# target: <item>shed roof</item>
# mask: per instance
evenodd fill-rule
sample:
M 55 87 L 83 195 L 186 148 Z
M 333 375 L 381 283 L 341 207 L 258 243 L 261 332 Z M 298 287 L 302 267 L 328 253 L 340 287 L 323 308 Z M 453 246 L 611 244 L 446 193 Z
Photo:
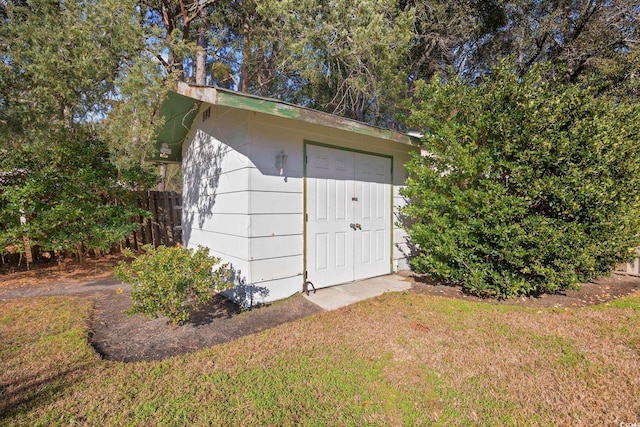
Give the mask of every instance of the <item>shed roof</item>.
M 416 140 L 409 135 L 396 131 L 382 128 L 350 119 L 277 100 L 215 87 L 192 85 L 180 81 L 175 90 L 169 92 L 162 105 L 160 114 L 165 120 L 163 127 L 160 131 L 157 140 L 157 153 L 155 157 L 149 160 L 161 162 L 181 162 L 181 146 L 189 131 L 201 102 L 213 105 L 224 106 L 276 116 L 343 130 L 355 133 L 379 138 L 407 145 L 415 145 Z M 162 145 L 171 149 L 171 154 L 166 150 L 160 152 Z

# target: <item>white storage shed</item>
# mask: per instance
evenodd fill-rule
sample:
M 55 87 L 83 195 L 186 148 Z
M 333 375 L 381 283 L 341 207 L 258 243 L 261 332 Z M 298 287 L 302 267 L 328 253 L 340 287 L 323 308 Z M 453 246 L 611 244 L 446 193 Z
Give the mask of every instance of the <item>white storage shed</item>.
M 234 287 L 229 296 L 246 306 L 282 299 L 301 291 L 306 280 L 319 288 L 390 273 L 406 267 L 407 248 L 404 231 L 396 226 L 396 208 L 405 202 L 398 191 L 408 177 L 404 166 L 412 151 L 419 151 L 416 141 L 407 135 L 275 100 L 262 98 L 218 88 L 196 86 L 180 83 L 175 91 L 169 94 L 161 111 L 166 121 L 159 139 L 161 161 L 182 162 L 183 187 L 182 226 L 183 242 L 186 247 L 206 246 L 233 269 Z

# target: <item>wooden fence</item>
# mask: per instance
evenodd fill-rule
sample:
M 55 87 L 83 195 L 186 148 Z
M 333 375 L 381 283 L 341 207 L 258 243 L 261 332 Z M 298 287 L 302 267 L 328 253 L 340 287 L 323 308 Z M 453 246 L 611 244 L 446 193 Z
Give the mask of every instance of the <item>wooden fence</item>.
M 175 192 L 165 191 L 149 191 L 139 193 L 137 199 L 137 206 L 149 212 L 153 215 L 149 218 L 138 217 L 139 226 L 138 229 L 125 239 L 125 246 L 137 251 L 145 244 L 152 244 L 156 247 L 162 245 L 169 246 L 173 246 L 181 242 L 182 238 L 181 225 L 181 216 L 182 200 L 181 195 Z

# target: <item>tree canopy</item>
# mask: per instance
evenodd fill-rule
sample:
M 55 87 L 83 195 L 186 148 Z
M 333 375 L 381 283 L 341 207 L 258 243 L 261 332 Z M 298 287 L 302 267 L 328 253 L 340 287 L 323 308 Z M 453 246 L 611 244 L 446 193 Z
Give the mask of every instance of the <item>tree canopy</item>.
M 408 112 L 405 100 L 412 98 L 415 83 L 439 73 L 473 80 L 490 70 L 501 58 L 510 57 L 521 76 L 537 63 L 545 61 L 564 66 L 566 81 L 596 83 L 601 91 L 626 96 L 637 96 L 638 66 L 638 25 L 640 6 L 624 0 L 558 0 L 547 2 L 524 0 L 368 0 L 355 3 L 324 0 L 199 1 L 193 0 L 140 1 L 139 6 L 143 24 L 152 36 L 148 38 L 149 44 L 168 53 L 158 56 L 168 72 L 177 73 L 179 78 L 200 84 L 212 84 L 279 99 L 369 122 L 394 127 L 403 127 L 403 121 L 397 114 Z
M 111 104 L 118 95 L 117 82 L 128 65 L 127 58 L 137 58 L 143 39 L 133 15 L 134 2 L 102 1 L 86 2 L 23 1 L 3 2 L 0 25 L 0 42 L 2 57 L 0 68 L 0 127 L 4 130 L 0 152 L 0 247 L 15 246 L 25 238 L 44 250 L 63 251 L 70 250 L 81 254 L 86 248 L 107 249 L 132 230 L 131 217 L 140 212 L 125 202 L 128 190 L 147 187 L 155 178 L 143 169 L 139 161 L 120 168 L 113 163 L 101 122 L 110 111 Z
M 39 95 L 53 103 L 70 102 L 70 95 L 56 96 L 72 86 L 82 99 L 69 114 L 78 119 L 96 113 L 108 98 L 115 104 L 128 102 L 125 117 L 139 116 L 137 127 L 151 121 L 163 83 L 168 78 L 221 86 L 280 99 L 374 123 L 397 127 L 403 124 L 396 114 L 408 108 L 404 100 L 412 96 L 415 82 L 432 77 L 436 73 L 473 79 L 489 71 L 501 58 L 510 57 L 521 76 L 538 62 L 545 61 L 564 66 L 567 81 L 595 83 L 602 92 L 636 97 L 638 76 L 638 41 L 640 6 L 624 0 L 559 0 L 548 2 L 525 0 L 474 0 L 455 2 L 448 0 L 368 0 L 356 3 L 321 0 L 290 1 L 286 0 L 129 0 L 122 2 L 34 2 L 22 0 L 0 2 L 0 17 L 3 23 L 2 49 L 4 58 L 3 91 L 17 92 L 20 85 L 29 84 L 50 88 L 48 96 L 43 89 Z M 30 60 L 30 80 L 8 75 L 9 63 Z M 42 24 L 32 18 L 62 8 L 67 12 Z M 23 109 L 49 109 L 42 101 L 37 106 L 21 104 Z M 46 54 L 56 46 L 64 46 L 62 51 Z M 147 135 L 151 130 L 144 128 L 133 133 Z M 115 83 L 120 89 L 117 98 L 113 96 Z M 20 127 L 20 121 L 2 124 Z
M 331 0 L 109 0 L 71 1 L 0 0 L 0 127 L 3 131 L 0 164 L 3 186 L 0 195 L 0 207 L 6 227 L 15 227 L 23 208 L 12 205 L 6 197 L 14 190 L 26 197 L 26 183 L 52 164 L 61 169 L 46 176 L 66 176 L 68 165 L 47 160 L 56 157 L 78 157 L 96 149 L 91 175 L 114 177 L 101 185 L 111 191 L 126 181 L 127 188 L 143 188 L 152 182 L 143 162 L 153 148 L 155 130 L 161 123 L 158 106 L 166 90 L 177 80 L 224 87 L 278 99 L 386 127 L 404 129 L 420 82 L 438 75 L 444 82 L 461 78 L 468 84 L 478 84 L 505 57 L 521 78 L 545 61 L 561 67 L 562 75 L 554 72 L 547 77 L 587 89 L 595 96 L 611 97 L 621 103 L 638 99 L 640 68 L 638 41 L 640 6 L 625 0 L 557 0 L 546 2 L 527 0 L 364 0 L 356 3 Z M 110 194 L 100 198 L 106 206 L 118 199 Z M 54 194 L 49 182 L 37 194 Z M 36 196 L 54 205 L 61 202 L 54 197 Z M 35 225 L 35 216 L 27 220 Z

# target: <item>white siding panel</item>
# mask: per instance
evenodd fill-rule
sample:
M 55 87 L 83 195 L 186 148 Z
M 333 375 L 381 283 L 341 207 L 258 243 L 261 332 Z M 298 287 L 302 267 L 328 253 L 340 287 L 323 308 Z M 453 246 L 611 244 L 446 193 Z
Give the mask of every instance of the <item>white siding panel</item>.
M 226 146 L 222 146 L 215 139 L 211 138 L 211 145 L 202 146 L 198 148 L 194 147 L 189 147 L 183 170 L 184 175 L 187 179 L 198 178 L 203 179 L 209 177 L 214 177 L 223 172 L 250 167 L 252 164 L 247 156 Z
M 247 157 L 251 146 L 247 140 L 225 141 L 222 137 L 219 131 L 215 128 L 210 128 L 204 129 L 200 128 L 195 131 L 192 139 L 190 139 L 189 152 L 190 159 L 202 162 L 213 155 L 217 158 L 223 158 L 230 153 L 235 152 Z
M 245 256 L 239 257 L 233 256 L 226 252 L 229 247 L 220 244 L 225 242 L 217 238 L 214 233 L 205 233 L 198 231 L 196 233 L 196 238 L 185 247 L 195 249 L 199 245 L 209 247 L 210 251 L 209 254 L 221 259 L 221 263 L 226 263 L 232 272 L 231 280 L 237 285 L 251 282 L 250 271 L 250 265 Z M 239 239 L 240 242 L 248 242 L 248 239 Z
M 200 149 L 200 147 L 216 147 L 216 153 L 222 153 L 227 152 L 232 150 L 247 156 L 250 149 L 248 141 L 246 137 L 246 132 L 243 132 L 238 128 L 246 126 L 246 121 L 238 121 L 235 123 L 222 123 L 212 126 L 202 126 L 202 123 L 198 123 L 198 127 L 190 138 L 192 149 Z M 231 125 L 233 129 L 227 129 Z M 205 123 L 208 125 L 211 123 Z
M 221 212 L 220 200 L 220 196 L 213 194 L 207 194 L 203 192 L 199 192 L 199 187 L 195 189 L 189 189 L 182 194 L 183 212 L 183 218 L 189 223 L 186 213 L 197 213 L 202 216 L 208 215 Z M 238 204 L 238 210 L 240 206 L 244 206 L 244 209 L 240 212 L 247 212 L 248 200 L 245 193 L 244 202 Z M 240 199 L 241 195 L 236 198 Z
M 282 299 L 287 298 L 301 291 L 303 281 L 301 276 L 292 276 L 271 281 L 259 282 L 254 285 L 256 291 L 253 295 L 253 303 L 255 304 L 266 303 Z
M 278 120 L 273 121 L 274 117 L 270 117 L 259 114 L 254 114 L 250 121 L 250 132 L 252 145 L 251 152 L 252 158 L 256 159 L 256 166 L 262 169 L 273 169 L 275 172 L 275 157 L 282 149 L 288 157 L 287 164 L 291 171 L 297 171 L 302 172 L 303 168 L 302 159 L 302 148 L 301 144 L 304 138 L 304 133 L 296 130 L 292 121 L 288 120 L 288 126 L 282 127 L 275 124 Z
M 280 213 L 287 214 L 291 214 L 296 213 L 300 215 L 303 215 L 303 193 L 260 192 L 255 191 L 250 193 L 250 205 L 249 212 L 252 214 L 276 214 Z
M 243 270 L 245 275 L 250 275 L 247 260 L 249 252 L 248 229 L 249 221 L 246 217 L 248 206 L 248 197 L 247 192 L 224 198 L 223 194 L 241 188 L 245 190 L 248 182 L 247 168 L 250 164 L 247 154 L 249 150 L 249 142 L 246 137 L 247 113 L 238 110 L 218 108 L 204 104 L 202 108 L 212 108 L 212 118 L 203 122 L 199 113 L 194 123 L 194 128 L 183 147 L 183 237 L 188 248 L 200 245 L 209 247 L 212 253 L 226 261 L 234 264 L 234 268 Z M 237 215 L 222 215 L 231 211 Z
M 250 191 L 251 233 L 253 237 L 250 243 L 252 276 L 254 280 L 254 285 L 260 288 L 268 287 L 269 292 L 263 302 L 284 298 L 300 291 L 302 286 L 303 248 L 303 139 L 294 132 L 262 123 L 250 122 L 251 147 L 250 156 L 254 167 L 249 171 Z M 281 173 L 276 167 L 276 158 L 282 151 L 288 157 Z
M 397 208 L 401 207 L 406 205 L 406 199 L 403 197 L 394 197 L 393 199 L 394 211 L 395 209 L 397 212 Z
M 249 167 L 230 170 L 220 174 L 217 180 L 217 187 L 211 189 L 217 194 L 231 193 L 236 192 L 247 191 L 249 184 Z
M 230 269 L 231 274 L 228 279 L 228 281 L 233 283 L 235 290 L 231 290 L 229 296 L 233 298 L 233 294 L 237 292 L 238 289 L 243 289 L 246 285 L 251 283 L 252 279 L 250 275 L 250 264 L 248 261 L 235 258 L 225 254 L 214 251 L 210 251 L 210 255 L 220 258 L 222 264 L 226 264 L 228 269 Z
M 195 207 L 192 202 L 184 207 L 186 212 L 197 212 L 201 215 L 230 214 L 248 214 L 249 193 L 245 191 L 246 192 L 225 193 L 213 195 L 199 195 Z M 183 198 L 187 198 L 186 195 L 183 194 Z
M 250 262 L 246 260 L 230 256 L 230 255 L 216 251 L 217 250 L 210 249 L 210 255 L 220 258 L 222 264 L 226 264 L 231 270 L 235 280 L 239 282 L 249 282 L 250 280 L 249 274 L 250 268 Z
M 205 231 L 221 233 L 233 235 L 240 237 L 249 237 L 250 217 L 245 214 L 205 214 L 201 215 L 196 212 L 186 212 L 187 216 L 193 219 L 191 221 L 196 227 Z
M 193 179 L 187 180 L 183 180 L 183 193 L 187 194 L 196 190 L 198 194 L 209 195 L 233 192 L 246 191 L 249 185 L 249 177 L 248 168 L 244 168 L 222 173 L 216 176 L 203 176 L 198 180 Z
M 283 176 L 303 177 L 302 139 L 293 146 L 290 142 L 285 144 L 281 135 L 280 139 L 272 142 L 270 141 L 265 143 L 263 139 L 256 141 L 251 148 L 251 157 L 255 166 L 262 171 L 264 175 L 280 176 L 280 172 L 276 167 L 276 157 L 282 150 L 287 157 L 287 161 L 283 169 Z
M 222 164 L 220 161 L 233 153 L 246 158 L 250 149 L 249 142 L 244 138 L 225 138 L 223 126 L 218 127 L 200 127 L 196 128 L 187 136 L 188 146 L 183 147 L 183 162 L 204 165 L 213 163 Z
M 212 232 L 197 230 L 197 229 L 192 230 L 190 239 L 188 243 L 188 247 L 197 247 L 198 245 L 205 246 L 218 253 L 239 259 L 246 259 L 249 252 L 249 240 L 243 237 L 235 236 Z
M 303 251 L 303 242 L 302 235 L 290 235 L 286 236 L 282 236 L 255 238 L 251 238 L 251 247 L 250 260 L 270 259 L 274 259 L 275 262 L 282 257 L 302 255 Z
M 292 276 L 300 276 L 300 283 L 302 283 L 303 265 L 303 255 L 297 255 L 295 256 L 287 257 L 275 259 L 257 260 L 250 262 L 252 273 L 252 278 L 254 282 L 269 281 Z
M 301 291 L 302 289 L 302 281 L 301 276 L 295 276 L 277 279 L 270 281 L 242 284 L 222 293 L 244 306 L 249 307 L 267 303 L 287 298 Z
M 298 235 L 302 236 L 304 224 L 303 216 L 298 213 L 292 214 L 257 214 L 251 215 L 251 229 L 252 237 L 263 237 L 283 235 Z
M 222 157 L 221 162 L 221 166 L 223 171 L 230 171 L 234 170 L 254 166 L 251 158 L 241 152 L 236 150 L 232 150 L 227 153 Z
M 393 259 L 396 260 L 405 259 L 410 257 L 410 250 L 409 246 L 405 243 L 403 243 L 399 242 L 394 248 L 393 255 Z
M 203 103 L 201 107 L 201 111 L 210 107 L 212 108 L 212 114 L 209 120 L 202 122 L 200 118 L 198 122 L 198 126 L 209 134 L 213 134 L 227 145 L 231 146 L 238 151 L 242 151 L 241 146 L 247 143 L 248 139 L 248 124 L 249 114 L 247 111 L 226 107 L 213 106 Z
M 399 258 L 401 259 L 394 260 L 394 271 L 396 272 L 404 270 L 410 270 L 411 268 L 406 258 Z
M 390 142 L 390 141 L 342 130 L 285 118 L 275 117 L 263 114 L 255 114 L 251 121 L 256 125 L 258 124 L 265 125 L 260 127 L 261 131 L 268 132 L 268 128 L 273 128 L 273 134 L 280 137 L 292 135 L 300 139 L 305 139 L 317 142 L 349 148 L 364 150 L 386 154 L 406 154 L 407 149 L 412 149 L 404 144 Z M 272 135 L 267 133 L 264 135 Z
M 398 191 L 405 186 L 397 184 L 394 188 L 394 196 L 393 200 L 394 208 L 394 225 L 393 236 L 394 240 L 393 249 L 393 259 L 396 260 L 395 265 L 399 268 L 403 269 L 407 267 L 406 258 L 410 253 L 410 249 L 407 243 L 407 233 L 403 228 L 396 226 L 400 218 L 398 208 L 402 207 L 406 205 L 406 199 Z
M 251 168 L 248 173 L 251 184 L 251 190 L 256 191 L 285 192 L 303 193 L 303 180 L 301 176 L 292 176 L 285 173 L 283 176 L 277 175 L 266 175 L 259 169 L 255 168 Z
M 407 257 L 409 254 L 409 247 L 407 243 L 407 234 L 404 230 L 400 229 L 394 229 L 393 233 L 394 237 L 393 254 L 393 258 L 398 259 Z

